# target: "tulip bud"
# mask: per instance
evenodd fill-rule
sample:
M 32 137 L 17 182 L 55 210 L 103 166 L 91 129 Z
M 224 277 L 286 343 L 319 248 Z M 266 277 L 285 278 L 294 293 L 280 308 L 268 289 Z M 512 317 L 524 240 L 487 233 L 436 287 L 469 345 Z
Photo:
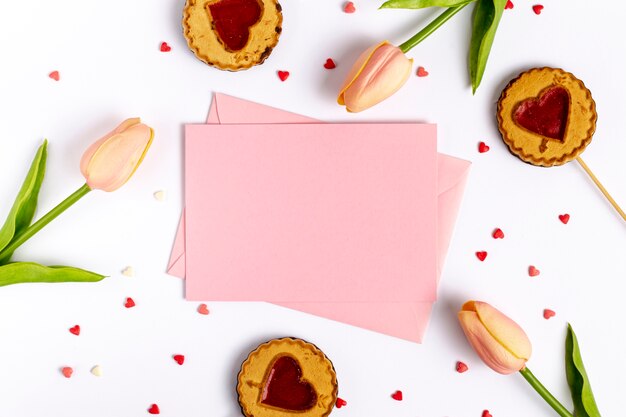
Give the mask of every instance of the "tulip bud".
M 487 303 L 476 301 L 467 301 L 458 314 L 461 326 L 468 340 L 481 359 L 491 368 L 495 371 L 502 374 L 510 374 L 524 369 L 525 365 L 531 354 L 531 343 L 522 328 L 515 322 Z
M 83 155 L 80 164 L 80 168 L 89 188 L 102 190 L 110 192 L 116 190 L 128 181 L 141 163 L 152 142 L 153 136 L 153 129 L 146 125 L 141 123 L 139 118 L 132 118 L 124 121 L 114 130 L 90 146 Z
M 351 69 L 340 91 L 337 101 L 340 105 L 345 105 L 348 112 L 360 112 L 384 100 L 400 89 L 407 80 L 411 72 L 413 60 L 407 58 L 401 49 L 385 41 L 370 48 L 363 52 Z

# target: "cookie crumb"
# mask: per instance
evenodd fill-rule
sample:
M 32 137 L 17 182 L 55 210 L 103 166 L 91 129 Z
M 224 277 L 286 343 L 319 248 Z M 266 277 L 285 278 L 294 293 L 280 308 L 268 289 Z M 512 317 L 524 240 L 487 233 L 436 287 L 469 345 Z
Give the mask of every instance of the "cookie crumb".
M 121 271 L 122 275 L 126 276 L 127 277 L 134 277 L 135 275 L 135 271 L 133 267 L 131 266 L 127 266 Z
M 164 190 L 160 190 L 153 193 L 153 195 L 154 199 L 160 202 L 165 201 L 167 197 L 166 193 Z
M 101 377 L 103 373 L 102 374 L 102 369 L 100 365 L 94 365 L 96 366 L 92 367 L 91 371 L 90 371 L 94 376 Z

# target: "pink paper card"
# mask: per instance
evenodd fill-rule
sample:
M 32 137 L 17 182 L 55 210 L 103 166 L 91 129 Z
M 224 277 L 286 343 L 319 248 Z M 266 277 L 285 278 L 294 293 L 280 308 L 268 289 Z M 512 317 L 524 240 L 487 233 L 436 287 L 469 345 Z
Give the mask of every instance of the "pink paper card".
M 185 151 L 186 155 L 186 240 L 204 243 L 186 247 L 186 276 L 187 298 L 195 300 L 286 302 L 403 302 L 434 301 L 436 297 L 437 255 L 437 175 L 436 126 L 420 124 L 306 124 L 189 125 L 186 129 Z

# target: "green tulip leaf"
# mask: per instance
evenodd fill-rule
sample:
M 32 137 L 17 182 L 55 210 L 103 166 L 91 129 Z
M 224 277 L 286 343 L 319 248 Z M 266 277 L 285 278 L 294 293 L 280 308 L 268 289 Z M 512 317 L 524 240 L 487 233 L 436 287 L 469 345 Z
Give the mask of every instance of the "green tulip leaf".
M 49 283 L 72 282 L 96 282 L 102 280 L 105 276 L 82 269 L 64 266 L 53 266 L 49 267 L 30 262 L 17 262 L 0 266 L 0 286 L 4 286 L 21 283 Z
M 574 415 L 577 417 L 601 417 L 593 395 L 587 374 L 584 367 L 577 339 L 572 327 L 568 323 L 568 329 L 565 346 L 566 350 L 565 358 L 566 374 L 572 397 L 574 406 Z
M 432 7 L 453 7 L 467 4 L 477 0 L 388 0 L 379 7 L 382 8 L 418 9 Z
M 481 82 L 486 66 L 489 55 L 504 8 L 507 0 L 478 0 L 474 11 L 472 33 L 469 56 L 469 69 L 473 92 L 474 94 Z
M 0 251 L 4 248 L 17 236 L 30 226 L 37 206 L 38 196 L 45 173 L 47 154 L 47 141 L 44 142 L 37 151 L 27 175 L 4 224 L 0 230 Z M 7 253 L 0 258 L 0 265 L 7 263 L 10 259 L 13 253 Z

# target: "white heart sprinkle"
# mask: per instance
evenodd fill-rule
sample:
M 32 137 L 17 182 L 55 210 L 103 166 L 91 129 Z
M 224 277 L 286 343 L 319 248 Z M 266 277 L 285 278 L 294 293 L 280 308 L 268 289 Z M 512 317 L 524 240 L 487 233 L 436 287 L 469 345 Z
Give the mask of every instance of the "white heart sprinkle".
M 166 192 L 162 190 L 158 191 L 155 191 L 153 195 L 156 200 L 159 201 L 164 201 L 166 198 Z
M 135 272 L 133 267 L 132 266 L 128 266 L 121 271 L 123 275 L 129 277 L 133 277 L 135 276 Z
M 98 364 L 91 369 L 91 373 L 95 376 L 99 377 L 102 376 L 102 370 L 100 366 Z

